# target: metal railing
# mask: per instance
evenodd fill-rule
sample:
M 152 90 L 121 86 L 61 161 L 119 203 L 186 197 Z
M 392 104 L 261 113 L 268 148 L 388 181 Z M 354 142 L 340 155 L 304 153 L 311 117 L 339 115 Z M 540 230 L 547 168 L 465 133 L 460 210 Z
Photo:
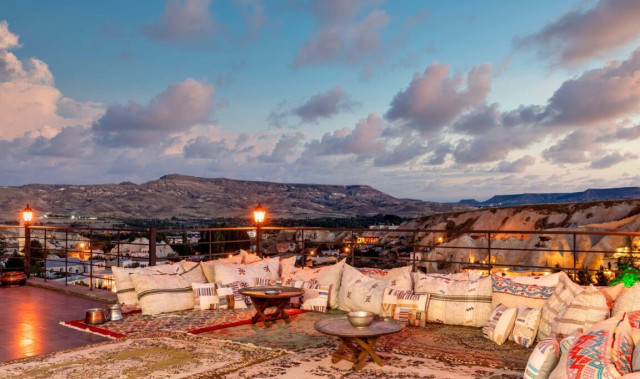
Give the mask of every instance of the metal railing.
M 242 249 L 262 255 L 299 255 L 298 265 L 304 266 L 346 258 L 353 266 L 391 267 L 411 265 L 413 270 L 436 271 L 450 271 L 479 270 L 489 272 L 497 270 L 566 271 L 575 278 L 580 271 L 591 275 L 604 270 L 610 279 L 618 273 L 617 261 L 623 258 L 634 259 L 640 256 L 640 232 L 624 232 L 569 230 L 454 230 L 406 229 L 354 229 L 303 227 L 261 227 L 261 238 L 256 238 L 256 227 L 181 229 L 131 229 L 119 228 L 107 229 L 72 227 L 34 226 L 0 226 L 0 250 L 6 262 L 9 253 L 25 254 L 25 269 L 29 275 L 71 283 L 83 283 L 91 288 L 112 288 L 111 266 L 149 266 L 182 259 L 199 260 L 219 259 Z M 540 255 L 547 257 L 543 264 Z M 24 238 L 25 234 L 29 239 L 28 244 Z

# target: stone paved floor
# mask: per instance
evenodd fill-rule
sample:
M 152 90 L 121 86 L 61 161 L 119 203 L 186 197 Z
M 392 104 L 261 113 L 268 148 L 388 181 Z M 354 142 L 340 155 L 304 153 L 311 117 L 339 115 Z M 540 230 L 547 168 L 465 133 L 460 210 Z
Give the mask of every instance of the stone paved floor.
M 9 287 L 0 286 L 0 362 L 67 349 L 107 340 L 107 338 L 79 331 L 59 325 L 60 321 L 79 319 L 84 317 L 86 309 L 96 307 L 107 307 L 104 302 L 82 298 L 46 289 L 31 286 Z

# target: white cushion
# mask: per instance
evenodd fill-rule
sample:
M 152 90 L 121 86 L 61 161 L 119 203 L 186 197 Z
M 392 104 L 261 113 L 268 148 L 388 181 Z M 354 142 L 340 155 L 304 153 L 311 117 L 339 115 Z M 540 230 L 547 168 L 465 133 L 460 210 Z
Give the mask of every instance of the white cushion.
M 162 313 L 190 309 L 194 308 L 194 294 L 190 283 L 178 275 L 162 274 L 153 275 L 137 274 L 131 274 L 130 277 L 134 285 L 140 307 L 143 315 L 156 315 Z
M 219 304 L 219 299 L 216 292 L 216 287 L 215 283 L 192 283 L 194 298 L 195 307 L 199 307 L 202 309 L 217 309 Z
M 485 337 L 495 342 L 499 345 L 502 345 L 508 338 L 512 331 L 517 314 L 517 308 L 513 307 L 508 307 L 502 304 L 498 304 L 487 321 L 482 330 Z
M 417 295 L 410 291 L 402 291 L 387 287 L 384 292 L 383 296 L 382 305 L 381 316 L 395 319 L 413 326 L 426 326 L 426 318 L 427 320 L 426 310 L 429 298 L 428 294 Z
M 372 312 L 377 315 L 381 313 L 382 298 L 387 282 L 374 279 L 363 274 L 352 266 L 345 264 L 342 276 L 338 298 L 338 308 L 342 310 L 351 311 L 367 311 Z
M 552 295 L 544 304 L 542 308 L 541 318 L 537 338 L 539 340 L 548 337 L 552 335 L 551 328 L 557 317 L 564 312 L 564 311 L 578 294 L 583 290 L 579 285 L 571 281 L 571 279 L 565 274 L 561 272 L 561 278 Z
M 616 300 L 612 309 L 611 314 L 614 315 L 618 315 L 625 312 L 629 312 L 633 311 L 640 310 L 640 283 L 636 283 L 636 284 L 629 288 L 620 295 Z
M 241 287 L 246 288 L 254 285 L 256 278 L 273 279 L 278 279 L 279 258 L 275 257 L 248 264 L 230 264 L 222 262 L 219 262 L 214 265 L 215 277 L 216 282 L 227 284 L 235 282 L 240 282 Z
M 538 328 L 540 323 L 541 309 L 539 308 L 531 308 L 523 306 L 517 306 L 517 314 L 513 329 L 509 339 L 523 346 L 528 348 L 535 342 Z
M 114 279 L 118 301 L 121 304 L 136 306 L 138 305 L 138 299 L 136 294 L 134 285 L 130 278 L 130 274 L 136 273 L 139 274 L 176 274 L 184 272 L 180 264 L 167 264 L 165 265 L 151 266 L 144 268 L 124 268 L 113 266 L 112 271 Z
M 312 269 L 297 269 L 290 273 L 288 277 L 284 272 L 283 275 L 283 282 L 287 279 L 298 280 L 309 282 L 315 281 L 317 284 L 331 286 L 329 298 L 329 303 L 331 308 L 338 308 L 338 297 L 343 269 L 346 261 L 346 258 L 335 264 Z
M 182 277 L 190 283 L 207 283 L 207 280 L 204 274 L 202 269 L 202 265 L 198 262 L 194 262 L 182 261 L 180 263 L 184 272 L 180 274 Z
M 307 282 L 288 279 L 283 285 L 298 288 L 304 289 L 304 294 L 300 297 L 295 297 L 291 299 L 291 304 L 295 304 L 300 305 L 300 309 L 323 313 L 327 312 L 329 300 L 330 286 L 324 285 L 320 285 L 315 282 Z
M 524 375 L 524 379 L 546 379 L 557 365 L 560 358 L 560 348 L 558 342 L 555 338 L 545 338 L 538 343 L 534 348 L 528 360 Z
M 605 296 L 594 286 L 590 285 L 589 287 L 578 294 L 564 311 L 555 319 L 551 327 L 552 334 L 558 337 L 565 337 L 575 332 L 583 332 L 593 325 L 609 317 L 609 310 Z

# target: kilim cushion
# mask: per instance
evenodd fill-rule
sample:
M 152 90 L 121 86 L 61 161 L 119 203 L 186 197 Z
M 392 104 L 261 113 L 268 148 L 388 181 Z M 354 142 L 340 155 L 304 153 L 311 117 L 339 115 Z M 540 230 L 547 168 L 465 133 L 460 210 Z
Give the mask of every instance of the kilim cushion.
M 329 295 L 331 286 L 324 285 L 320 285 L 315 282 L 307 282 L 288 279 L 282 285 L 287 286 L 304 289 L 304 295 L 300 297 L 291 298 L 291 304 L 299 305 L 301 309 L 324 313 L 328 310 Z
M 216 283 L 217 287 L 217 293 L 220 300 L 220 309 L 246 309 L 247 305 L 244 296 L 238 292 L 242 287 L 239 281 L 229 283 L 225 284 L 219 283 L 221 282 Z M 226 295 L 233 295 L 234 303 L 231 307 L 226 300 Z
M 546 379 L 557 365 L 560 358 L 560 348 L 558 342 L 555 338 L 545 338 L 538 343 L 534 348 L 529 358 L 524 374 L 524 379 Z
M 564 337 L 576 332 L 583 332 L 593 325 L 609 317 L 609 309 L 607 305 L 606 299 L 595 286 L 591 285 L 579 294 L 578 294 L 565 310 L 554 321 L 551 327 L 551 333 L 557 337 Z
M 162 313 L 184 310 L 194 308 L 194 294 L 190 283 L 178 275 L 164 274 L 153 275 L 137 274 L 131 274 L 130 277 L 134 285 L 140 307 L 143 315 L 156 315 Z
M 635 285 L 629 288 L 617 298 L 612 309 L 611 314 L 615 316 L 620 314 L 624 312 L 630 312 L 640 310 L 640 283 L 636 283 Z
M 193 293 L 194 291 L 194 297 L 195 307 L 199 307 L 202 309 L 217 309 L 219 305 L 219 299 L 216 292 L 216 285 L 213 283 L 192 283 Z
M 283 281 L 290 279 L 308 282 L 314 281 L 321 285 L 331 286 L 329 298 L 329 304 L 331 308 L 338 308 L 338 296 L 342 275 L 342 273 L 346 260 L 344 259 L 339 262 L 332 265 L 311 269 L 298 269 L 288 273 L 282 272 Z
M 190 283 L 207 283 L 207 280 L 203 272 L 201 264 L 197 262 L 180 261 L 182 267 L 185 272 L 181 273 L 182 278 L 186 280 Z
M 582 290 L 580 286 L 572 281 L 565 273 L 561 273 L 561 278 L 552 295 L 544 304 L 542 308 L 541 320 L 538 331 L 537 339 L 539 340 L 551 336 L 551 327 L 556 318 L 564 311 L 573 300 Z
M 453 280 L 432 276 L 423 276 L 416 284 L 415 294 L 430 294 L 427 310 L 427 321 L 430 322 L 469 326 L 482 327 L 486 322 L 492 311 L 491 303 L 492 299 L 491 277 L 484 277 L 474 280 Z
M 255 278 L 278 279 L 279 261 L 279 257 L 275 257 L 248 264 L 230 264 L 222 262 L 216 263 L 214 266 L 216 282 L 220 282 L 224 284 L 236 282 L 240 283 L 241 288 L 246 288 L 254 285 L 255 281 Z
M 387 270 L 367 268 L 357 268 L 360 272 L 374 279 L 386 281 L 387 282 L 387 286 L 401 291 L 408 291 L 413 290 L 413 284 L 411 274 L 411 266 L 405 266 L 403 267 L 395 268 Z
M 495 308 L 499 303 L 509 307 L 514 307 L 521 305 L 531 308 L 541 308 L 544 304 L 546 300 L 550 298 L 554 291 L 555 287 L 519 283 L 508 278 L 504 278 L 494 275 L 491 276 L 493 292 L 492 304 Z
M 390 288 L 386 288 L 383 297 L 381 313 L 381 317 L 388 317 L 410 324 L 408 325 L 425 327 L 427 316 L 426 311 L 429 298 L 428 294 L 417 295 L 410 291 L 401 291 Z
M 517 314 L 512 333 L 508 338 L 523 346 L 528 348 L 535 342 L 541 314 L 541 308 L 531 308 L 520 306 L 517 309 Z
M 121 304 L 136 306 L 138 305 L 138 300 L 133 283 L 130 278 L 130 274 L 134 273 L 141 274 L 159 274 L 163 273 L 170 274 L 175 274 L 183 272 L 181 265 L 170 265 L 165 265 L 152 266 L 145 268 L 131 268 L 111 267 L 114 279 L 118 301 Z
M 387 286 L 387 282 L 371 278 L 361 273 L 356 269 L 349 265 L 345 264 L 342 276 L 338 298 L 338 308 L 342 310 L 351 311 L 370 311 L 379 316 L 381 311 L 382 299 L 384 290 Z
M 549 378 L 582 378 L 586 379 L 597 378 L 612 378 L 631 373 L 633 343 L 631 335 L 631 328 L 627 319 L 624 314 L 622 318 L 614 317 L 596 324 L 591 328 L 576 341 L 551 374 Z
M 484 336 L 500 345 L 502 345 L 508 338 L 512 331 L 517 314 L 517 308 L 513 307 L 507 307 L 502 304 L 498 304 L 483 327 L 482 331 Z

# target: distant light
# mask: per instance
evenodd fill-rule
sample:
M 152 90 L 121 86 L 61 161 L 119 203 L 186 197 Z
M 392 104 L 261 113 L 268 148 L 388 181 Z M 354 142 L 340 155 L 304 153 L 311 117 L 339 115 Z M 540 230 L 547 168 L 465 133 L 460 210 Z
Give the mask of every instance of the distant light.
M 72 214 L 71 219 L 75 219 L 75 215 L 73 215 Z

